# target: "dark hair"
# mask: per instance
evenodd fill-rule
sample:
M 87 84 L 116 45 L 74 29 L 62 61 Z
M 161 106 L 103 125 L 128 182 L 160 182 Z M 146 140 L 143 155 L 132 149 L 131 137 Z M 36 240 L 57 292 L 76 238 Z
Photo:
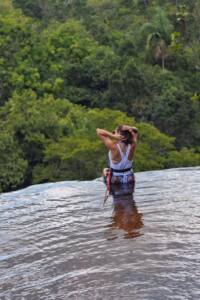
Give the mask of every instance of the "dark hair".
M 117 132 L 125 138 L 123 141 L 123 142 L 125 145 L 132 144 L 133 140 L 133 138 L 131 134 L 128 130 L 123 130 L 123 126 L 121 125 L 117 127 L 116 130 Z

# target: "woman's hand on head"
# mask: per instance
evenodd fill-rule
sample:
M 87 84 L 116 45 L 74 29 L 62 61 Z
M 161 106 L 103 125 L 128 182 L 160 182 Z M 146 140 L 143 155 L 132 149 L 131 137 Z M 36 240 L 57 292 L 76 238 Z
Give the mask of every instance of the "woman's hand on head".
M 113 138 L 117 140 L 117 141 L 121 141 L 125 140 L 124 136 L 121 135 L 117 133 L 116 132 L 113 136 Z
M 129 131 L 132 136 L 133 140 L 133 144 L 136 144 L 138 139 L 138 132 L 136 130 L 130 129 L 130 131 Z
M 136 127 L 127 125 L 122 125 L 122 130 L 126 130 L 131 132 L 134 131 L 135 133 L 139 131 L 138 130 Z
M 136 127 L 132 127 L 127 130 L 131 133 L 132 136 L 138 136 L 138 129 Z

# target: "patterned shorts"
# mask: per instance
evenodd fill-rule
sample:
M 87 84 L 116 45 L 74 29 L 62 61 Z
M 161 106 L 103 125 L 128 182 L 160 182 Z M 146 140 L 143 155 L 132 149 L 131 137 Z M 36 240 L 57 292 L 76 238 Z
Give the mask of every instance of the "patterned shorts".
M 111 183 L 114 184 L 130 184 L 128 183 L 134 184 L 135 182 L 135 177 L 133 173 L 128 173 L 130 174 L 125 175 L 127 174 L 119 175 L 112 175 L 111 179 Z

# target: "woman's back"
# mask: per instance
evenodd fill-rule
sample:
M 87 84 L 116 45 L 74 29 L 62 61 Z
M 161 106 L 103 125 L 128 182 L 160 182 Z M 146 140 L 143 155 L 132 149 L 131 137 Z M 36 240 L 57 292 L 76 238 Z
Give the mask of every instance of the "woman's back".
M 121 143 L 118 143 L 117 142 L 116 147 L 118 150 L 120 157 L 120 161 L 116 162 L 116 160 L 113 160 L 112 153 L 113 152 L 109 151 L 109 160 L 110 168 L 118 170 L 122 170 L 132 168 L 132 160 L 129 160 L 130 157 L 129 156 L 131 148 L 131 146 L 129 143 L 127 146 L 126 145 L 122 151 L 122 148 L 120 146 Z

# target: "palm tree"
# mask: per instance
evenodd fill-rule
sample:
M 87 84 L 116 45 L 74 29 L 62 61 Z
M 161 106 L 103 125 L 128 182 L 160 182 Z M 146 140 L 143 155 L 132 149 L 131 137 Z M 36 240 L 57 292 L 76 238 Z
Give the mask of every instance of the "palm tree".
M 161 36 L 159 33 L 153 33 L 149 35 L 147 40 L 146 49 L 147 53 L 151 54 L 154 58 L 156 62 L 157 62 L 161 61 L 162 65 L 162 69 L 165 69 L 165 61 L 169 54 L 168 47 L 167 43 L 166 42 Z
M 147 57 L 153 57 L 156 62 L 157 62 L 161 61 L 163 70 L 165 67 L 165 61 L 169 54 L 168 48 L 171 42 L 171 33 L 173 28 L 170 22 L 165 13 L 161 8 L 157 7 L 156 9 L 156 13 L 152 19 L 152 22 L 145 23 L 141 29 L 141 33 L 145 34 L 146 36 L 146 53 Z

